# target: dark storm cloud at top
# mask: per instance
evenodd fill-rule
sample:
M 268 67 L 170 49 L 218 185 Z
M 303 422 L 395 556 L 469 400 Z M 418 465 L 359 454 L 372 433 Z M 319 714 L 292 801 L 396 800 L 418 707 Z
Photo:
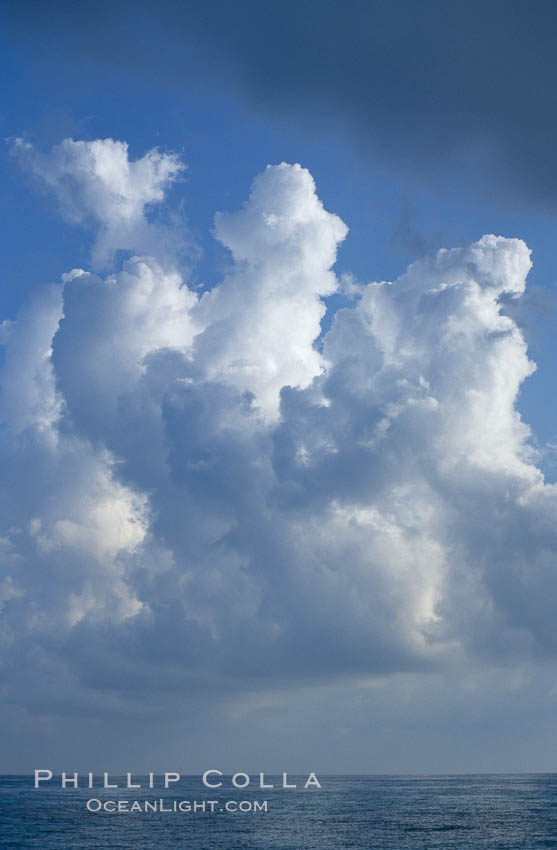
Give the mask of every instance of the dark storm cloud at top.
M 281 2 L 167 2 L 78 5 L 64 2 L 7 4 L 20 35 L 56 45 L 56 51 L 97 61 L 106 69 L 146 74 L 154 83 L 172 84 L 191 90 L 207 84 L 238 92 L 264 114 L 279 114 L 324 134 L 337 124 L 351 130 L 360 151 L 427 178 L 458 167 L 508 194 L 552 206 L 557 192 L 554 158 L 556 127 L 557 74 L 554 59 L 557 42 L 557 14 L 555 4 L 541 0 L 534 4 L 502 2 L 386 2 L 285 0 Z

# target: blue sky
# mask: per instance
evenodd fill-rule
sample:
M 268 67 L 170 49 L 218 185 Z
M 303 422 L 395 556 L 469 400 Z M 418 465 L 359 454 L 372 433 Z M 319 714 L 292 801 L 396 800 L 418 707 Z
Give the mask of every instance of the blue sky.
M 11 654 L 5 696 L 9 770 L 32 768 L 33 752 L 60 760 L 92 724 L 95 744 L 81 748 L 79 767 L 103 755 L 119 768 L 135 751 L 145 722 L 160 742 L 149 755 L 161 768 L 174 743 L 159 732 L 168 722 L 200 768 L 206 756 L 245 757 L 252 769 L 274 767 L 281 752 L 303 771 L 302 756 L 329 771 L 552 769 L 544 739 L 554 731 L 546 705 L 554 699 L 554 504 L 554 448 L 557 438 L 554 239 L 556 211 L 553 40 L 557 23 L 552 4 L 466 4 L 358 3 L 245 3 L 73 4 L 6 3 L 0 54 L 7 86 L 0 116 L 4 141 L 1 159 L 3 376 L 5 574 L 0 590 Z M 532 270 L 521 242 L 480 240 L 486 234 L 524 240 L 532 252 Z M 524 721 L 540 730 L 517 742 Z M 285 162 L 307 168 L 264 169 Z M 177 721 L 187 711 L 191 730 Z
M 528 323 L 529 341 L 540 369 L 522 389 L 520 405 L 543 443 L 556 439 L 550 375 L 557 361 L 547 320 L 540 321 L 541 314 L 553 313 L 555 210 L 550 198 L 537 195 L 538 174 L 527 177 L 537 150 L 523 150 L 526 189 L 518 188 L 513 174 L 499 174 L 504 153 L 472 127 L 469 142 L 448 146 L 436 162 L 413 151 L 412 125 L 404 126 L 404 109 L 396 104 L 392 113 L 403 112 L 394 136 L 385 143 L 404 150 L 394 159 L 335 107 L 334 92 L 317 92 L 318 103 L 306 114 L 295 104 L 305 79 L 277 104 L 273 90 L 268 102 L 232 76 L 201 61 L 195 33 L 167 54 L 169 33 L 150 29 L 148 11 L 134 23 L 150 42 L 151 61 L 138 67 L 138 56 L 120 39 L 130 26 L 125 4 L 119 4 L 121 20 L 111 35 L 122 54 L 118 62 L 88 45 L 78 21 L 67 15 L 41 22 L 41 8 L 35 9 L 41 26 L 52 26 L 56 37 L 44 39 L 29 17 L 9 21 L 2 38 L 2 59 L 7 86 L 2 117 L 5 145 L 2 164 L 5 246 L 2 261 L 2 309 L 4 317 L 12 317 L 36 281 L 56 281 L 69 263 L 81 264 L 89 248 L 88 234 L 69 229 L 56 214 L 49 200 L 37 195 L 8 153 L 10 139 L 22 135 L 44 150 L 66 137 L 126 139 L 134 157 L 155 146 L 179 152 L 188 166 L 187 181 L 174 189 L 168 203 L 181 207 L 201 251 L 193 273 L 198 282 L 210 286 L 218 279 L 223 254 L 210 235 L 215 210 L 235 208 L 241 203 L 252 176 L 269 163 L 300 162 L 314 174 L 323 201 L 349 224 L 350 234 L 340 251 L 337 270 L 352 273 L 361 280 L 392 279 L 421 254 L 470 242 L 487 232 L 522 237 L 533 251 L 534 263 L 529 288 L 541 287 L 522 319 Z M 432 121 L 430 134 L 443 136 L 440 126 L 458 124 L 459 90 Z M 516 101 L 525 135 L 533 102 Z M 474 84 L 461 69 L 458 81 L 466 86 L 460 97 L 469 96 Z M 418 58 L 421 49 L 418 37 L 407 46 Z M 179 13 L 168 3 L 163 21 Z M 506 60 L 509 46 L 501 39 L 498 48 Z M 520 76 L 528 82 L 534 77 L 530 66 Z M 504 120 L 488 129 L 504 133 Z M 244 4 L 244 24 L 249 24 L 249 4 Z M 374 125 L 373 108 L 362 119 Z M 398 17 L 404 19 L 406 7 L 400 3 Z M 510 46 L 521 35 L 510 32 Z M 441 65 L 432 86 L 442 79 Z M 550 80 L 543 79 L 543 90 L 550 90 Z M 104 25 L 94 16 L 93 29 Z M 27 4 L 16 4 L 20 15 Z

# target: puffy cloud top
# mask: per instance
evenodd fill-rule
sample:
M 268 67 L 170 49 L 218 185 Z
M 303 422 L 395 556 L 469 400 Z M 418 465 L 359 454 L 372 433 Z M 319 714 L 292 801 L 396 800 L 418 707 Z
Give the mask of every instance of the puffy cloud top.
M 336 259 L 337 246 L 346 236 L 347 228 L 338 217 L 327 212 L 316 194 L 314 181 L 308 171 L 300 166 L 283 164 L 273 167 L 269 166 L 254 182 L 248 202 L 241 211 L 233 214 L 217 214 L 215 228 L 217 238 L 232 252 L 236 267 L 221 285 L 204 295 L 195 314 L 207 328 L 196 341 L 196 354 L 211 378 L 220 378 L 255 396 L 255 401 L 269 418 L 277 418 L 280 392 L 284 386 L 307 386 L 323 369 L 322 359 L 312 344 L 320 332 L 320 322 L 326 312 L 321 297 L 333 294 L 339 285 L 331 268 Z

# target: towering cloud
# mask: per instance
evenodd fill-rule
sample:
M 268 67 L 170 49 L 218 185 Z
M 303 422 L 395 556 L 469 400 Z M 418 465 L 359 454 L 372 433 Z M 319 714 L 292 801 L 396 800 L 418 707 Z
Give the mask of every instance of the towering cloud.
M 123 700 L 145 690 L 152 674 L 168 700 L 193 689 L 219 691 L 349 675 L 445 669 L 481 656 L 501 663 L 555 653 L 557 637 L 551 604 L 556 588 L 557 491 L 545 483 L 515 403 L 521 384 L 533 370 L 520 329 L 502 310 L 501 296 L 520 298 L 531 263 L 523 241 L 487 235 L 466 249 L 446 250 L 414 264 L 394 283 L 357 284 L 351 305 L 339 311 L 319 344 L 325 297 L 338 289 L 333 264 L 347 227 L 321 205 L 310 174 L 298 165 L 271 166 L 255 179 L 248 201 L 238 213 L 216 216 L 215 235 L 231 251 L 232 265 L 223 282 L 201 296 L 187 287 L 166 249 L 165 233 L 153 226 L 151 207 L 181 170 L 175 157 L 152 152 L 133 163 L 124 144 L 109 140 L 86 143 L 67 141 L 46 157 L 24 147 L 25 158 L 60 197 L 72 221 L 97 223 L 97 260 L 120 249 L 136 249 L 148 231 L 151 256 L 135 254 L 107 278 L 75 269 L 57 286 L 37 291 L 18 319 L 1 327 L 6 354 L 2 375 L 3 469 L 0 599 L 4 618 L 2 641 L 12 648 L 5 663 L 5 695 L 26 705 L 42 692 L 45 664 L 52 682 L 90 699 L 108 691 Z M 22 686 L 18 671 L 22 662 L 38 672 Z
M 268 169 L 255 180 L 250 197 L 243 210 L 232 215 L 216 214 L 216 237 L 233 253 L 234 270 L 221 285 L 204 296 L 197 311 L 207 329 L 196 340 L 196 354 L 208 376 L 222 379 L 240 389 L 255 395 L 255 401 L 270 418 L 278 413 L 280 391 L 285 386 L 307 386 L 323 369 L 322 359 L 312 344 L 320 334 L 320 321 L 326 312 L 321 297 L 334 294 L 338 284 L 331 268 L 336 259 L 337 246 L 346 236 L 347 228 L 339 218 L 325 211 L 315 192 L 315 185 L 309 172 L 298 165 L 283 164 Z

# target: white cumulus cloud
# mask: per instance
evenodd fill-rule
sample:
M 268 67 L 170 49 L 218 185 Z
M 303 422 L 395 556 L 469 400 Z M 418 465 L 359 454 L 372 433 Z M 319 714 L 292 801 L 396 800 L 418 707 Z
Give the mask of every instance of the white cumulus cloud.
M 501 295 L 520 298 L 532 262 L 523 241 L 487 235 L 466 249 L 446 250 L 412 265 L 398 280 L 350 287 L 354 302 L 338 312 L 318 349 L 325 297 L 339 288 L 333 266 L 347 227 L 323 207 L 308 170 L 283 163 L 259 174 L 241 211 L 216 217 L 215 236 L 231 251 L 231 268 L 221 283 L 199 297 L 156 248 L 156 231 L 150 232 L 150 256 L 139 252 L 106 278 L 76 269 L 51 289 L 38 290 L 15 322 L 2 325 L 6 357 L 0 386 L 4 435 L 2 515 L 4 637 L 15 648 L 4 679 L 11 699 L 31 700 L 12 665 L 48 662 L 59 678 L 88 693 L 136 694 L 153 675 L 168 698 L 200 685 L 218 691 L 273 683 L 449 668 L 481 657 L 499 664 L 556 653 L 557 638 L 551 601 L 557 592 L 557 489 L 545 483 L 516 404 L 521 383 L 534 371 L 521 330 L 501 308 Z M 181 171 L 175 157 L 152 152 L 131 164 L 124 143 L 68 141 L 44 157 L 25 150 L 32 168 L 55 190 L 73 221 L 98 223 L 97 259 L 121 248 L 137 250 L 136 237 L 147 226 L 146 212 Z M 119 653 L 114 664 L 103 663 L 108 648 Z

